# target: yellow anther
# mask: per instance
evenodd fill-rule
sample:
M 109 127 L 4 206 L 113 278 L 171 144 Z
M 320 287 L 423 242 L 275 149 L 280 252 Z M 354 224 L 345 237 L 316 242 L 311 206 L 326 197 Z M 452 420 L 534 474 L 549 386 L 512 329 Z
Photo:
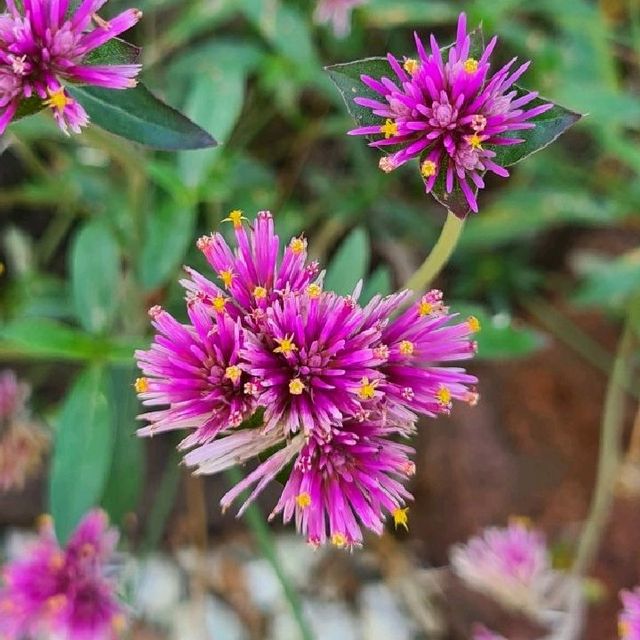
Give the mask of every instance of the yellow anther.
M 234 228 L 239 229 L 242 225 L 242 221 L 247 219 L 243 215 L 243 211 L 239 210 L 234 210 L 229 213 L 228 217 L 223 220 L 223 222 L 232 222 Z
M 221 313 L 225 310 L 226 300 L 222 295 L 218 295 L 213 299 L 212 303 L 214 308 L 217 312 Z
M 136 393 L 146 393 L 149 388 L 149 383 L 147 378 L 143 377 L 138 377 L 135 381 L 134 386 Z
M 306 242 L 303 238 L 299 237 L 295 237 L 291 239 L 289 247 L 293 253 L 297 255 L 303 252 L 306 248 Z
M 256 300 L 261 299 L 265 299 L 267 296 L 267 289 L 261 286 L 256 286 L 253 291 L 253 295 Z
M 473 316 L 469 316 L 467 319 L 467 323 L 470 331 L 474 333 L 476 333 L 480 331 L 481 330 L 481 326 L 480 322 L 477 317 Z
M 64 566 L 65 562 L 65 558 L 64 554 L 60 552 L 55 552 L 51 557 L 49 561 L 49 567 L 54 570 L 60 569 Z
M 620 620 L 618 623 L 618 634 L 621 640 L 626 640 L 630 636 L 631 632 L 631 626 L 629 622 Z
M 376 388 L 378 384 L 378 380 L 372 380 L 370 381 L 368 377 L 363 377 L 358 392 L 359 397 L 363 400 L 368 400 L 374 398 Z
M 117 613 L 119 614 L 114 614 L 111 620 L 111 624 L 112 628 L 116 633 L 120 634 L 125 630 L 126 626 L 126 619 L 123 614 Z
M 234 275 L 231 269 L 227 269 L 229 270 L 224 270 L 219 273 L 219 276 L 223 282 L 226 288 L 230 287 L 232 283 Z
M 393 511 L 392 515 L 394 520 L 394 524 L 396 529 L 400 526 L 403 526 L 408 532 L 408 513 L 409 507 L 403 508 L 397 508 Z
M 73 100 L 66 94 L 64 88 L 59 89 L 54 91 L 48 89 L 49 98 L 43 101 L 44 105 L 53 109 L 56 109 L 61 112 L 69 105 L 73 103 Z
M 380 133 L 384 134 L 386 140 L 398 134 L 398 125 L 394 121 L 390 119 L 386 119 L 385 124 L 380 127 Z
M 448 387 L 442 384 L 436 393 L 436 398 L 441 405 L 446 406 L 450 404 L 451 400 L 451 393 Z
M 321 294 L 322 293 L 322 289 L 318 284 L 314 283 L 312 283 L 307 287 L 306 292 L 309 297 L 313 299 L 314 299 L 318 298 Z
M 463 65 L 464 71 L 469 74 L 475 73 L 477 71 L 479 63 L 476 59 L 472 58 L 468 58 Z
M 482 139 L 477 133 L 474 133 L 474 134 L 466 137 L 466 140 L 469 145 L 474 149 L 482 149 Z
M 411 341 L 407 340 L 402 340 L 399 345 L 399 350 L 402 355 L 406 356 L 410 356 L 414 354 L 415 345 Z
M 434 176 L 437 172 L 437 167 L 436 163 L 430 160 L 425 160 L 422 164 L 420 170 L 421 174 L 424 178 L 428 178 Z
M 289 390 L 290 394 L 295 395 L 301 395 L 304 391 L 306 387 L 302 381 L 298 378 L 295 378 L 289 381 Z
M 237 365 L 228 366 L 225 370 L 225 374 L 224 377 L 232 381 L 235 385 L 239 380 L 242 374 L 242 370 Z
M 280 339 L 275 339 L 275 341 L 279 346 L 274 349 L 274 353 L 281 353 L 285 355 L 297 350 L 297 346 L 295 344 L 293 340 L 293 333 Z
M 63 594 L 59 594 L 46 599 L 46 606 L 47 610 L 51 613 L 56 613 L 62 610 L 65 606 L 67 602 L 67 596 Z
M 419 68 L 419 64 L 417 60 L 410 58 L 406 58 L 403 64 L 404 70 L 408 72 L 410 75 L 414 75 Z
M 422 317 L 429 315 L 433 312 L 434 309 L 432 304 L 426 300 L 422 300 L 419 304 L 418 309 L 419 316 Z
M 333 545 L 339 548 L 343 548 L 345 547 L 347 543 L 347 539 L 345 535 L 341 533 L 337 533 L 332 535 L 331 541 Z
M 311 498 L 309 492 L 303 492 L 296 496 L 296 505 L 302 509 L 308 508 L 311 504 Z

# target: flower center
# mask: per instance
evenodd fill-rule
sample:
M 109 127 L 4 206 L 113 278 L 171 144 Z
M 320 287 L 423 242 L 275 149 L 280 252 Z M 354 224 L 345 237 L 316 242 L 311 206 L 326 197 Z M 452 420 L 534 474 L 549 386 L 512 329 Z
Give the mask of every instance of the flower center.
M 421 166 L 421 174 L 424 178 L 428 178 L 436 175 L 437 171 L 437 167 L 436 163 L 430 160 L 425 160 Z
M 378 380 L 372 380 L 370 381 L 368 377 L 363 377 L 358 392 L 359 397 L 363 400 L 369 400 L 375 397 L 375 391 L 378 384 Z
M 234 210 L 229 213 L 228 217 L 223 220 L 223 222 L 232 222 L 234 228 L 239 229 L 242 225 L 242 221 L 247 219 L 243 215 L 243 210 Z
M 302 381 L 298 378 L 293 378 L 289 383 L 289 390 L 290 394 L 295 395 L 301 395 L 304 391 L 306 387 Z
M 223 296 L 219 295 L 213 299 L 212 303 L 215 310 L 220 313 L 224 311 L 226 303 L 226 299 Z
M 396 530 L 399 526 L 403 526 L 408 532 L 408 507 L 404 508 L 397 508 L 393 511 L 392 515 L 394 520 L 394 523 Z
M 275 341 L 279 346 L 274 349 L 274 353 L 281 353 L 286 356 L 292 352 L 297 350 L 297 346 L 295 344 L 293 340 L 293 333 L 280 339 L 275 339 Z
M 233 365 L 226 368 L 224 378 L 231 380 L 232 383 L 235 384 L 239 381 L 240 377 L 241 377 L 242 371 L 237 365 Z
M 469 74 L 472 74 L 476 72 L 479 64 L 477 60 L 473 58 L 468 58 L 463 65 L 464 71 Z
M 60 89 L 53 91 L 49 89 L 48 91 L 49 95 L 48 99 L 44 100 L 44 105 L 53 109 L 56 109 L 61 112 L 69 105 L 73 103 L 73 100 L 68 96 L 66 94 L 64 89 L 60 87 Z
M 398 134 L 398 125 L 394 121 L 390 119 L 386 119 L 385 124 L 380 127 L 380 133 L 384 134 L 386 140 Z
M 147 378 L 143 377 L 138 377 L 135 382 L 134 385 L 135 390 L 137 394 L 143 393 L 147 393 L 149 386 Z
M 305 509 L 311 505 L 311 498 L 309 492 L 303 492 L 296 496 L 296 503 L 301 509 Z

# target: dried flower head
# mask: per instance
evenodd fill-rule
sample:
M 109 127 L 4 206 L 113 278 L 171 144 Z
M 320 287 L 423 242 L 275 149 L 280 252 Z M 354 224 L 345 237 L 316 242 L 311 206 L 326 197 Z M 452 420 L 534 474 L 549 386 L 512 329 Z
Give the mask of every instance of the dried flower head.
M 42 523 L 38 539 L 23 555 L 4 566 L 4 586 L 0 591 L 0 636 L 13 640 L 28 636 L 64 638 L 68 640 L 115 640 L 125 623 L 124 608 L 117 599 L 115 583 L 105 576 L 105 568 L 112 558 L 118 535 L 114 529 L 109 529 L 105 513 L 96 510 L 89 513 L 81 522 L 65 548 L 61 548 L 55 537 L 51 521 L 46 517 Z
M 83 0 L 73 9 L 70 0 L 7 0 L 7 12 L 0 15 L 0 134 L 4 131 L 15 115 L 22 101 L 28 99 L 37 99 L 51 111 L 60 129 L 66 133 L 70 130 L 77 134 L 89 121 L 84 108 L 64 89 L 67 83 L 99 86 L 111 89 L 125 89 L 135 86 L 135 78 L 141 69 L 139 64 L 93 64 L 91 58 L 92 52 L 136 24 L 142 15 L 136 8 L 125 11 L 108 22 L 97 17 L 96 12 L 104 5 L 106 0 Z M 92 20 L 96 23 L 95 29 L 90 28 Z
M 490 58 L 497 41 L 495 36 L 475 59 L 471 50 L 471 38 L 467 32 L 466 17 L 464 13 L 459 16 L 456 42 L 447 52 L 441 50 L 434 36 L 430 36 L 430 52 L 426 49 L 419 37 L 415 36 L 418 57 L 401 62 L 389 53 L 387 58 L 397 80 L 361 75 L 361 81 L 381 98 L 355 97 L 355 103 L 372 111 L 380 120 L 380 124 L 363 126 L 352 130 L 349 134 L 378 137 L 369 146 L 393 150 L 381 161 L 381 167 L 386 173 L 413 159 L 420 158 L 420 170 L 429 193 L 438 180 L 442 180 L 447 194 L 451 194 L 458 185 L 471 209 L 477 213 L 476 190 L 484 187 L 483 175 L 487 170 L 504 177 L 509 175 L 507 170 L 495 161 L 497 147 L 519 144 L 522 140 L 514 136 L 513 132 L 534 127 L 531 119 L 552 108 L 554 104 L 546 103 L 526 108 L 538 95 L 535 91 L 519 95 L 513 86 L 530 65 L 529 61 L 514 69 L 515 57 L 495 73 L 490 73 Z

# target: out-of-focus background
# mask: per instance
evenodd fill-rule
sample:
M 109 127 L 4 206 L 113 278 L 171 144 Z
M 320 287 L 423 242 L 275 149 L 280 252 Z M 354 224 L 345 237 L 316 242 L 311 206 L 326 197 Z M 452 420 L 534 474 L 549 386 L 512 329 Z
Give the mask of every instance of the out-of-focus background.
M 10 127 L 9 148 L 0 158 L 0 369 L 13 368 L 31 387 L 32 412 L 48 429 L 85 434 L 66 453 L 56 450 L 58 468 L 77 470 L 77 480 L 123 530 L 123 547 L 136 558 L 131 598 L 136 638 L 295 639 L 298 632 L 264 549 L 275 547 L 281 568 L 302 602 L 317 639 L 466 638 L 470 623 L 481 618 L 507 632 L 498 615 L 469 596 L 451 592 L 442 608 L 429 569 L 446 565 L 448 548 L 491 524 L 503 525 L 512 514 L 526 516 L 546 532 L 557 567 L 568 567 L 594 485 L 603 399 L 624 309 L 640 288 L 640 65 L 640 3 L 636 0 L 477 0 L 371 0 L 354 10 L 351 34 L 342 39 L 312 20 L 315 4 L 312 0 L 141 0 L 145 17 L 129 38 L 143 47 L 144 81 L 166 101 L 184 111 L 223 143 L 217 149 L 173 154 L 147 151 L 93 127 L 79 137 L 65 138 L 45 114 L 25 119 Z M 375 152 L 344 133 L 354 126 L 322 66 L 374 55 L 414 53 L 413 31 L 451 41 L 460 10 L 489 34 L 499 34 L 498 61 L 517 55 L 534 61 L 522 84 L 587 116 L 560 141 L 513 169 L 510 180 L 491 177 L 453 259 L 437 283 L 451 305 L 482 320 L 478 358 L 469 367 L 480 378 L 478 407 L 457 407 L 452 417 L 421 423 L 409 527 L 369 541 L 364 551 L 313 550 L 275 522 L 263 531 L 219 512 L 217 503 L 229 481 L 224 476 L 199 483 L 179 467 L 171 435 L 144 442 L 136 439 L 133 349 L 149 342 L 148 307 L 160 303 L 183 318 L 182 292 L 177 283 L 184 263 L 207 269 L 195 246 L 196 237 L 217 228 L 230 209 L 273 211 L 281 237 L 305 232 L 313 255 L 328 265 L 327 286 L 345 294 L 363 277 L 365 298 L 400 286 L 428 254 L 444 221 L 445 211 L 425 194 L 415 166 L 383 175 Z M 640 582 L 640 467 L 632 450 L 588 589 L 587 640 L 616 638 L 617 590 Z M 47 508 L 51 453 L 23 490 L 0 492 L 0 525 L 8 545 Z M 637 403 L 639 384 L 628 380 L 628 414 Z M 105 17 L 128 5 L 128 0 L 110 0 Z M 276 490 L 264 494 L 259 507 L 269 513 Z M 517 627 L 513 639 L 537 637 Z

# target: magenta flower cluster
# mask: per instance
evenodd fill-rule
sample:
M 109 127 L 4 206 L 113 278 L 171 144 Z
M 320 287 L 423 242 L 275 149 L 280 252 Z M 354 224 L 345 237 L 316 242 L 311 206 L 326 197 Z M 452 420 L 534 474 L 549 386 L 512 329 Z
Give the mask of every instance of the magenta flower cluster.
M 105 570 L 112 559 L 118 536 L 115 530 L 109 528 L 106 516 L 102 511 L 96 510 L 89 513 L 81 522 L 64 549 L 57 543 L 50 518 L 45 517 L 38 538 L 22 556 L 4 567 L 4 585 L 0 590 L 0 637 L 10 640 L 18 640 L 25 637 L 52 637 L 70 640 L 114 640 L 124 628 L 126 621 L 124 610 L 117 597 L 114 583 L 106 574 Z
M 529 120 L 554 107 L 550 102 L 527 108 L 538 95 L 536 91 L 519 94 L 513 86 L 530 65 L 529 61 L 514 69 L 515 57 L 491 76 L 490 58 L 497 41 L 496 37 L 492 38 L 478 59 L 471 56 L 471 38 L 467 32 L 466 17 L 464 13 L 459 17 L 456 42 L 449 48 L 446 57 L 432 34 L 429 53 L 416 33 L 417 59 L 406 58 L 401 64 L 391 53 L 386 57 L 397 80 L 361 75 L 361 81 L 381 98 L 355 97 L 355 103 L 368 109 L 381 120 L 380 124 L 363 126 L 350 131 L 351 135 L 383 136 L 369 144 L 375 148 L 394 149 L 380 160 L 380 169 L 389 172 L 413 159 L 420 158 L 420 169 L 428 192 L 432 191 L 437 180 L 443 180 L 445 192 L 450 195 L 458 185 L 472 210 L 478 212 L 476 190 L 484 187 L 483 175 L 487 170 L 506 178 L 509 172 L 496 161 L 496 147 L 520 144 L 523 140 L 510 134 L 536 126 Z
M 41 101 L 42 106 L 49 108 L 62 132 L 80 133 L 80 128 L 87 125 L 89 118 L 83 107 L 71 97 L 65 88 L 66 83 L 97 86 L 112 89 L 125 89 L 135 86 L 140 64 L 120 64 L 114 65 L 92 64 L 90 56 L 100 47 L 137 23 L 142 14 L 137 9 L 129 9 L 107 22 L 95 14 L 107 0 L 82 0 L 73 10 L 71 0 L 6 0 L 7 12 L 0 14 L 0 135 L 19 112 L 22 101 L 31 100 Z
M 224 510 L 245 490 L 255 486 L 245 507 L 291 462 L 290 476 L 271 517 L 282 512 L 314 546 L 330 541 L 341 548 L 362 543 L 361 525 L 380 534 L 387 514 L 406 527 L 406 503 L 411 497 L 403 482 L 414 473 L 413 450 L 399 441 L 413 432 L 419 414 L 433 417 L 450 411 L 455 399 L 473 403 L 478 399 L 471 386 L 477 379 L 449 362 L 471 358 L 476 350 L 471 334 L 480 328 L 474 317 L 459 322 L 444 305 L 440 291 L 431 291 L 414 303 L 407 291 L 385 297 L 376 296 L 366 305 L 358 304 L 360 285 L 349 297 L 323 290 L 323 277 L 316 262 L 308 263 L 305 237 L 293 237 L 282 253 L 271 213 L 262 211 L 249 229 L 240 211 L 233 211 L 228 218 L 233 224 L 237 248 L 230 248 L 220 232 L 200 239 L 198 245 L 218 277 L 216 284 L 188 267 L 186 280 L 188 322 L 184 325 L 158 306 L 149 311 L 157 333 L 150 350 L 135 353 L 143 375 L 135 386 L 148 411 L 141 416 L 149 424 L 138 432 L 146 437 L 176 428 L 191 430 L 180 446 L 189 450 L 184 460 L 200 474 L 215 473 L 258 456 L 264 461 L 220 501 Z

